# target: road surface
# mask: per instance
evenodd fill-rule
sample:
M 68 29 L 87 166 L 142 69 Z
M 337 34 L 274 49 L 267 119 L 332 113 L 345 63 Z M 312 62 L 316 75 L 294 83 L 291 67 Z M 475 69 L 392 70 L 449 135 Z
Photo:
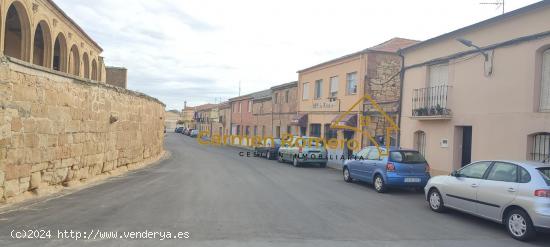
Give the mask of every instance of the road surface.
M 540 237 L 534 242 L 526 244 L 511 239 L 500 225 L 457 212 L 438 214 L 429 210 L 421 193 L 397 190 L 386 194 L 378 194 L 369 185 L 344 183 L 339 171 L 314 167 L 295 168 L 289 165 L 254 157 L 242 157 L 238 154 L 244 150 L 232 147 L 219 147 L 199 145 L 196 140 L 179 134 L 167 133 L 165 146 L 173 155 L 161 163 L 64 196 L 52 197 L 38 203 L 24 205 L 0 214 L 0 246 L 282 246 L 458 246 L 504 247 L 509 246 L 549 246 L 550 234 Z M 50 232 L 51 239 L 24 240 L 11 238 L 14 233 L 34 229 Z M 93 233 L 96 239 L 74 240 L 77 231 L 81 234 L 80 238 Z M 130 238 L 130 233 L 148 237 L 154 233 L 155 240 Z M 169 232 L 178 239 L 161 239 L 168 236 L 163 232 Z M 98 235 L 113 237 L 117 239 L 101 239 Z

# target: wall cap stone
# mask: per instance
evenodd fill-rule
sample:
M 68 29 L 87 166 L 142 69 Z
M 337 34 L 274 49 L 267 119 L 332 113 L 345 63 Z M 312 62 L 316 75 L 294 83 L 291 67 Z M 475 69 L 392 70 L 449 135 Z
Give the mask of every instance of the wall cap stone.
M 107 84 L 104 84 L 100 82 L 85 78 L 58 71 L 29 63 L 12 57 L 6 56 L 2 56 L 0 59 L 0 64 L 10 64 L 10 63 L 34 70 L 69 79 L 72 79 L 73 83 L 91 87 L 97 87 L 125 94 L 142 98 L 159 103 L 163 106 L 166 107 L 164 103 L 158 99 L 143 93 Z

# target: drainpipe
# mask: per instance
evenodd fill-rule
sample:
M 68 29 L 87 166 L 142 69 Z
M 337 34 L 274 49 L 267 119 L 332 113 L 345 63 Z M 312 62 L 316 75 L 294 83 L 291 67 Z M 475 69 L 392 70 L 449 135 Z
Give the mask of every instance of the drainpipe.
M 399 98 L 398 119 L 398 126 L 397 147 L 401 147 L 401 124 L 403 100 L 404 81 L 405 69 L 405 59 L 402 53 L 402 49 L 398 49 L 398 54 L 401 59 L 400 80 L 400 93 Z

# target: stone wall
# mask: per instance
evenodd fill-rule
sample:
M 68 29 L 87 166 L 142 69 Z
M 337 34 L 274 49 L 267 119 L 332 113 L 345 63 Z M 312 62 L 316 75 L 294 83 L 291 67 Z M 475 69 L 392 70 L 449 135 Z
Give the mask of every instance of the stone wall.
M 114 67 L 106 67 L 106 83 L 111 85 L 120 87 L 125 88 L 127 88 L 127 70 L 126 68 Z
M 128 170 L 151 162 L 159 158 L 163 153 L 164 104 L 156 99 L 139 93 L 91 81 L 35 66 L 12 58 L 2 57 L 0 61 L 0 201 L 6 201 L 23 194 L 37 194 L 52 188 L 59 188 L 100 176 Z

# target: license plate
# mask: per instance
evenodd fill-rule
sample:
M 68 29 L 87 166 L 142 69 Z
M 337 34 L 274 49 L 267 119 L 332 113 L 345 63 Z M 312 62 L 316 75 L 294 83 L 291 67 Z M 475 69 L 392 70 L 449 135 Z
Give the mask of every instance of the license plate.
M 407 183 L 417 183 L 421 182 L 421 179 L 419 178 L 405 178 L 404 182 Z

